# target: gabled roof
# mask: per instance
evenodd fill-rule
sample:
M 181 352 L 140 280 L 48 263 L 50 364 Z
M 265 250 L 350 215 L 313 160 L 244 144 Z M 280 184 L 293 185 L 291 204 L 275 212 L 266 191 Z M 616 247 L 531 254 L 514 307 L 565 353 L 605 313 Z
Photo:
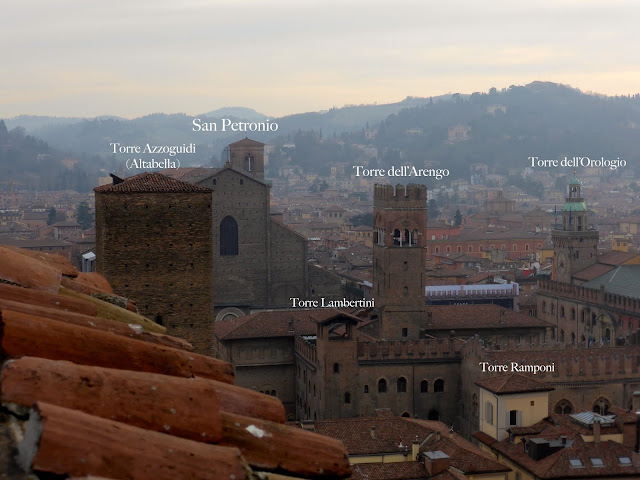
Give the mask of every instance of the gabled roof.
M 245 138 L 235 142 L 229 144 L 229 147 L 260 147 L 265 145 L 266 144 L 247 138 L 249 137 L 245 137 Z
M 104 185 L 93 189 L 98 193 L 210 193 L 213 191 L 209 188 L 196 185 L 172 178 L 157 172 L 143 172 L 143 173 L 124 179 L 122 183 Z
M 548 384 L 534 380 L 518 373 L 507 374 L 496 376 L 475 382 L 476 385 L 497 395 L 534 392 L 552 391 L 554 388 Z
M 203 167 L 183 167 L 181 168 L 164 170 L 164 174 L 172 178 L 187 182 L 196 184 L 207 178 L 216 174 L 220 170 L 219 168 Z

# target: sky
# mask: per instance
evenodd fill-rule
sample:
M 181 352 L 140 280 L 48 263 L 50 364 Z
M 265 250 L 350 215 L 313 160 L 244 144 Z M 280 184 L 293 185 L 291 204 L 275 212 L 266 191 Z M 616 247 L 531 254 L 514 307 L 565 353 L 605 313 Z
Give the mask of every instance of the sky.
M 640 2 L 633 0 L 501 0 L 395 1 L 355 0 L 112 0 L 108 2 L 91 0 L 3 0 L 0 16 L 0 119 L 19 115 L 82 116 L 115 115 L 130 118 L 158 112 L 195 115 L 228 106 L 245 106 L 274 117 L 353 104 L 391 103 L 410 96 L 425 97 L 449 93 L 470 93 L 540 81 L 550 81 L 570 85 L 584 91 L 611 95 L 640 93 L 640 37 L 637 24 L 640 17 Z

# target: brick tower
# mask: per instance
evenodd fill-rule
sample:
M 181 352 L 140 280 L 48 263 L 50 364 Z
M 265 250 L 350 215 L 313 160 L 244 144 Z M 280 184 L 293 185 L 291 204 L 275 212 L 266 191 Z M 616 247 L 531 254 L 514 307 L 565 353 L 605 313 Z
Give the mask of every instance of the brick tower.
M 257 178 L 264 180 L 264 144 L 260 142 L 247 138 L 235 142 L 228 145 L 229 153 L 229 162 L 235 169 L 252 175 Z
M 97 271 L 105 276 L 117 293 L 135 301 L 141 314 L 166 327 L 169 334 L 181 337 L 192 343 L 196 352 L 211 355 L 213 332 L 213 277 L 212 190 L 173 179 L 159 173 L 143 173 L 126 179 L 114 178 L 114 183 L 95 188 L 96 218 L 96 253 Z
M 401 185 L 396 186 L 375 184 L 374 191 L 374 298 L 380 313 L 380 338 L 388 340 L 418 339 L 425 315 L 425 247 L 427 216 L 427 194 L 426 187 L 422 185 L 410 184 L 405 187 Z
M 588 229 L 588 210 L 581 193 L 581 183 L 574 173 L 574 177 L 570 180 L 568 196 L 562 212 L 562 227 L 552 230 L 552 240 L 554 247 L 553 280 L 571 284 L 573 274 L 595 263 L 597 258 L 597 249 L 599 234 L 597 230 Z

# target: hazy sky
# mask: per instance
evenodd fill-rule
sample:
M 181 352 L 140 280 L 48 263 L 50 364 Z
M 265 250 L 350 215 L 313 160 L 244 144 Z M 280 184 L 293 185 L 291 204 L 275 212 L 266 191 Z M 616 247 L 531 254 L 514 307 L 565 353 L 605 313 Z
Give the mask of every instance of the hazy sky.
M 106 114 L 133 117 L 156 112 L 197 114 L 225 106 L 246 106 L 274 116 L 351 104 L 395 102 L 410 96 L 426 96 L 454 92 L 467 93 L 524 84 L 537 80 L 552 81 L 606 94 L 640 93 L 640 36 L 638 30 L 640 3 L 634 0 L 539 0 L 532 2 L 513 0 L 384 1 L 311 0 L 81 0 L 3 0 L 0 12 L 0 119 L 21 114 L 65 116 L 93 116 Z

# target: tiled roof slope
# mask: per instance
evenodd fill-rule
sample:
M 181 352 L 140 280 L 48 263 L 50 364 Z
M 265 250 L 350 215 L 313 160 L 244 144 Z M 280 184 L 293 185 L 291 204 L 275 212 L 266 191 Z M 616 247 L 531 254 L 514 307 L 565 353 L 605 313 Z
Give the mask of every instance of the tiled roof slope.
M 116 184 L 109 184 L 94 188 L 94 191 L 100 193 L 210 193 L 213 191 L 209 188 L 196 185 L 172 178 L 157 172 L 143 172 L 143 173 L 127 178 L 123 182 Z
M 145 331 L 146 324 L 128 325 L 130 310 L 111 304 L 110 318 L 100 318 L 101 301 L 89 295 L 72 296 L 36 290 L 0 277 L 5 282 L 0 284 L 0 400 L 4 409 L 0 411 L 0 477 L 23 480 L 32 472 L 59 477 L 126 479 L 214 479 L 275 478 L 279 473 L 294 478 L 345 478 L 351 474 L 345 448 L 339 441 L 285 425 L 284 406 L 276 398 L 234 386 L 232 366 L 220 360 L 192 353 L 185 342 L 162 334 Z M 0 256 L 0 273 L 21 261 L 19 252 L 12 251 L 11 263 L 8 255 Z M 64 275 L 49 264 L 24 256 L 54 270 L 59 282 Z
M 451 457 L 451 466 L 467 475 L 484 474 L 510 471 L 510 469 L 492 458 L 489 454 L 482 451 L 456 433 L 450 434 L 448 428 L 443 423 L 432 421 L 421 421 L 384 415 L 376 417 L 316 421 L 315 426 L 316 432 L 340 440 L 345 444 L 348 454 L 353 456 L 398 453 L 411 453 L 413 441 L 418 440 L 420 452 L 441 450 Z
M 550 391 L 555 389 L 546 383 L 537 381 L 529 377 L 516 373 L 508 373 L 510 374 L 499 375 L 475 382 L 475 384 L 497 395 L 506 394 L 536 392 Z

